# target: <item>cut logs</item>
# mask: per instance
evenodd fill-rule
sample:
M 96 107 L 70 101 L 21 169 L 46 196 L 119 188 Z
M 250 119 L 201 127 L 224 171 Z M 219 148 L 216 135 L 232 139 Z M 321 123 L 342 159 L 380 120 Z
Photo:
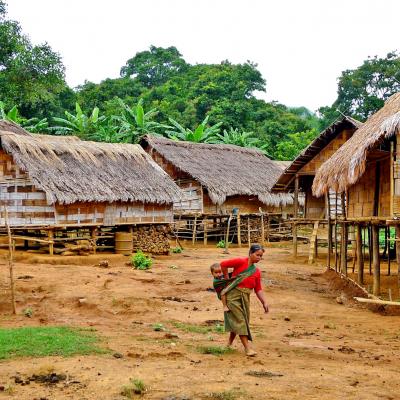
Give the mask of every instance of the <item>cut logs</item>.
M 142 225 L 133 227 L 133 251 L 142 250 L 143 252 L 155 254 L 168 254 L 170 247 L 168 236 L 170 229 L 168 225 L 148 225 L 144 226 Z

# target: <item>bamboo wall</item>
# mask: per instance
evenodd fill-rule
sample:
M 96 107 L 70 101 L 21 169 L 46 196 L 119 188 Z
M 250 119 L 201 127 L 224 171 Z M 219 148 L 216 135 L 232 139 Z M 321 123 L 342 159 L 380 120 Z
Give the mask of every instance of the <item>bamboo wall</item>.
M 344 130 L 338 134 L 336 138 L 334 139 L 326 146 L 310 161 L 299 170 L 298 174 L 310 174 L 314 175 L 321 165 L 333 155 L 347 140 L 351 137 L 355 130 L 353 129 Z
M 48 205 L 45 193 L 36 187 L 25 172 L 20 170 L 11 157 L 4 152 L 0 150 L 0 203 L 7 206 L 9 222 L 10 226 L 39 226 L 95 224 L 112 225 L 135 223 L 163 222 L 168 223 L 173 221 L 172 205 L 145 204 L 136 202 L 114 203 L 75 203 L 68 205 Z M 5 225 L 4 209 L 0 206 L 0 225 Z
M 374 212 L 376 176 L 376 162 L 371 162 L 367 164 L 365 172 L 356 184 L 352 185 L 349 189 L 348 194 L 348 217 L 367 217 L 374 216 Z M 380 161 L 379 194 L 377 216 L 390 217 L 390 158 Z

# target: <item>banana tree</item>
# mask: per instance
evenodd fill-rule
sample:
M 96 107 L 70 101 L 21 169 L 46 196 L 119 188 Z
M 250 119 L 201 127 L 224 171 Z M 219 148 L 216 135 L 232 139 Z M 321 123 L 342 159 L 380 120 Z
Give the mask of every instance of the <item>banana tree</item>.
M 169 118 L 170 123 L 173 125 L 174 130 L 169 129 L 165 131 L 169 138 L 176 140 L 195 142 L 211 143 L 215 142 L 215 138 L 219 132 L 222 122 L 220 122 L 211 126 L 207 126 L 209 116 L 207 116 L 193 131 L 188 128 L 185 128 L 172 118 Z
M 87 139 L 99 132 L 101 128 L 107 124 L 107 116 L 99 116 L 99 107 L 94 107 L 90 115 L 85 114 L 78 103 L 75 104 L 76 114 L 75 116 L 67 111 L 65 113 L 66 118 L 54 117 L 53 120 L 60 125 L 49 128 L 57 134 L 64 135 L 73 134 L 85 139 Z
M 171 127 L 158 123 L 152 119 L 157 115 L 158 111 L 155 109 L 145 112 L 142 99 L 140 99 L 136 106 L 131 107 L 122 100 L 118 99 L 121 109 L 121 115 L 117 118 L 119 126 L 119 134 L 122 141 L 129 143 L 139 143 L 142 137 L 147 134 L 153 134 L 158 135 L 158 130 L 170 128 Z

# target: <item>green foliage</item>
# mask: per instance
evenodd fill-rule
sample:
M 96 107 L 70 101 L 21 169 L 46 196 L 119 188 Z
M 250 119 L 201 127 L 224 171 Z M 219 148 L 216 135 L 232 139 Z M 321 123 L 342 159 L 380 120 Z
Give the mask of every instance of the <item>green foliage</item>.
M 221 355 L 233 353 L 234 351 L 235 350 L 230 347 L 218 346 L 199 346 L 198 349 L 199 352 L 203 354 L 209 354 L 219 356 Z
M 7 359 L 17 357 L 42 357 L 58 355 L 59 356 L 70 356 L 78 354 L 84 354 L 103 353 L 106 351 L 97 347 L 98 338 L 90 331 L 65 327 L 24 327 L 22 328 L 0 328 L 0 359 Z
M 177 246 L 179 247 L 172 248 L 172 253 L 182 253 L 182 251 L 183 251 L 181 247 Z
M 217 248 L 225 248 L 225 240 L 220 240 L 216 245 Z
M 362 65 L 355 69 L 343 71 L 339 78 L 338 89 L 338 97 L 331 107 L 321 107 L 319 111 L 323 118 L 323 128 L 329 125 L 336 119 L 341 116 L 341 113 L 355 118 L 361 121 L 365 121 L 368 117 L 382 107 L 386 99 L 393 94 L 400 91 L 400 58 L 398 52 L 394 51 L 389 53 L 383 58 L 376 57 L 371 57 L 364 61 Z
M 181 140 L 183 141 L 211 143 L 215 141 L 215 137 L 219 132 L 219 127 L 223 124 L 220 122 L 208 127 L 207 124 L 210 116 L 206 116 L 206 117 L 193 131 L 189 128 L 185 128 L 172 118 L 169 118 L 170 123 L 176 128 L 173 130 L 170 129 L 166 130 L 166 134 L 171 138 L 177 140 Z
M 77 102 L 75 105 L 76 114 L 75 115 L 65 110 L 65 118 L 54 117 L 53 120 L 60 125 L 51 128 L 56 134 L 67 135 L 76 135 L 81 138 L 86 139 L 90 138 L 100 131 L 101 126 L 106 123 L 107 118 L 104 116 L 99 116 L 99 108 L 95 107 L 89 116 L 85 114 Z
M 130 107 L 121 99 L 117 99 L 120 105 L 122 111 L 120 117 L 117 119 L 120 126 L 119 129 L 121 136 L 125 142 L 134 143 L 138 143 L 145 134 L 157 134 L 157 130 L 169 128 L 167 125 L 163 125 L 153 120 L 157 113 L 156 109 L 152 109 L 146 113 L 143 106 L 143 99 L 140 99 L 136 106 Z
M 305 148 L 311 143 L 311 141 L 317 137 L 318 133 L 316 130 L 310 130 L 308 131 L 288 134 L 288 139 L 282 141 L 277 144 L 276 149 L 275 155 L 276 159 L 281 160 L 292 160 Z
M 138 250 L 136 254 L 131 257 L 131 262 L 134 269 L 142 270 L 146 270 L 151 268 L 153 261 L 149 256 L 145 255 L 142 251 Z
M 48 116 L 49 112 L 61 110 L 61 95 L 67 88 L 64 78 L 64 68 L 59 55 L 52 50 L 48 44 L 33 45 L 27 36 L 23 34 L 19 23 L 7 18 L 5 3 L 2 2 L 0 8 L 0 89 L 1 97 L 7 108 L 11 107 L 16 104 L 25 118 L 37 117 L 41 119 Z
M 154 331 L 164 331 L 165 329 L 163 324 L 161 323 L 155 323 L 157 324 L 153 324 L 152 327 Z
M 219 324 L 218 323 L 213 326 L 205 326 L 192 324 L 177 322 L 172 322 L 173 326 L 185 332 L 192 333 L 199 333 L 204 334 L 215 333 L 222 334 L 225 332 L 223 326 Z
M 138 379 L 130 379 L 130 381 L 128 385 L 123 386 L 121 391 L 121 395 L 128 398 L 128 399 L 132 399 L 137 395 L 142 395 L 148 391 L 147 387 L 142 380 Z

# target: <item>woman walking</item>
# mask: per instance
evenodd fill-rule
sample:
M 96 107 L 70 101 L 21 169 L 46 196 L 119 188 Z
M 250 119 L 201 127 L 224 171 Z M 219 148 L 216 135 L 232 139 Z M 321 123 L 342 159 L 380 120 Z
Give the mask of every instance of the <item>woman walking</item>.
M 230 346 L 238 334 L 245 351 L 247 356 L 255 356 L 256 352 L 249 346 L 249 341 L 252 341 L 249 324 L 250 314 L 250 293 L 254 290 L 258 299 L 262 305 L 266 314 L 269 311 L 267 302 L 262 288 L 261 279 L 261 272 L 255 265 L 262 259 L 264 252 L 264 248 L 258 244 L 254 244 L 250 248 L 248 257 L 239 257 L 223 261 L 220 263 L 225 279 L 229 279 L 229 269 L 233 269 L 231 278 L 236 278 L 227 287 L 222 290 L 222 295 L 227 295 L 227 305 L 230 312 L 224 312 L 225 327 L 225 331 L 230 332 L 228 344 Z

